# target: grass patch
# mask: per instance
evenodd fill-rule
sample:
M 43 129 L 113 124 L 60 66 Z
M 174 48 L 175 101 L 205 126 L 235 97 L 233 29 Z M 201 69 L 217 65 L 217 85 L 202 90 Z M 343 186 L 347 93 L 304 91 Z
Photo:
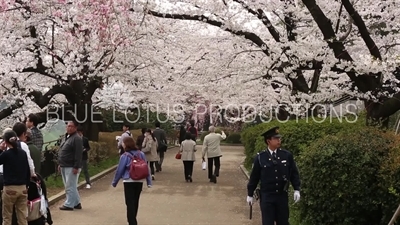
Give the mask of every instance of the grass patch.
M 107 159 L 104 160 L 96 165 L 91 165 L 89 161 L 89 168 L 88 168 L 90 176 L 93 176 L 113 166 L 118 164 L 119 158 L 118 154 L 114 156 L 111 156 Z M 49 197 L 63 190 L 64 188 L 62 178 L 60 174 L 56 175 L 49 176 L 46 182 L 46 183 L 48 195 Z M 84 177 L 83 173 L 80 173 L 79 182 L 84 181 Z

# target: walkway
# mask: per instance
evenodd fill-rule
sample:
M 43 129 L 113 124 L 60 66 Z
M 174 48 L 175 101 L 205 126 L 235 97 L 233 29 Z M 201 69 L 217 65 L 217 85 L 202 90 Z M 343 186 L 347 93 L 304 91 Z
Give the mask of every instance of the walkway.
M 184 179 L 182 161 L 174 159 L 177 149 L 175 148 L 167 151 L 162 173 L 156 173 L 156 179 L 150 189 L 145 186 L 141 196 L 137 222 L 141 225 L 164 225 L 203 224 L 248 225 L 261 225 L 259 207 L 255 205 L 253 209 L 253 220 L 249 220 L 249 208 L 246 204 L 246 179 L 239 167 L 244 158 L 243 147 L 223 146 L 222 150 L 224 155 L 221 159 L 221 169 L 217 185 L 208 181 L 206 171 L 201 170 L 201 152 L 196 153 L 197 160 L 194 167 L 193 183 L 187 183 Z M 59 225 L 70 225 L 74 224 L 91 225 L 127 225 L 122 182 L 115 188 L 111 187 L 111 181 L 114 174 L 110 174 L 93 184 L 92 189 L 80 191 L 83 210 L 61 211 L 57 208 L 63 204 L 63 200 L 51 208 L 54 224 Z

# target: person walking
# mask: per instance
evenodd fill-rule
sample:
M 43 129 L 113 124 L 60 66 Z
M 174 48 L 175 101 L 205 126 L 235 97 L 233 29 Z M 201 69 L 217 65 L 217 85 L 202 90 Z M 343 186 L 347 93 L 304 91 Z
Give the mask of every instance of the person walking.
M 162 166 L 164 159 L 164 155 L 168 148 L 166 136 L 166 132 L 162 129 L 160 127 L 160 123 L 158 120 L 155 124 L 156 128 L 153 132 L 153 134 L 156 139 L 158 144 L 158 148 L 157 150 L 159 157 L 159 161 L 156 165 L 156 172 L 161 172 L 162 170 Z
M 143 142 L 145 138 L 145 134 L 147 130 L 147 128 L 142 128 L 141 131 L 141 135 L 138 136 L 136 142 L 136 144 L 139 150 L 141 150 Z
M 63 205 L 58 209 L 63 210 L 67 210 L 82 209 L 79 193 L 77 188 L 79 175 L 81 171 L 82 162 L 83 146 L 83 142 L 81 137 L 77 133 L 78 124 L 75 120 L 67 123 L 67 132 L 64 139 L 60 145 L 58 159 L 58 169 L 61 174 L 65 189 L 66 199 Z
M 139 201 L 143 185 L 144 179 L 140 180 L 135 180 L 131 179 L 129 174 L 130 168 L 131 158 L 127 154 L 135 155 L 136 156 L 147 162 L 146 158 L 143 152 L 138 149 L 132 137 L 127 136 L 123 138 L 122 142 L 122 146 L 125 153 L 121 155 L 117 169 L 113 180 L 111 184 L 114 187 L 116 187 L 120 179 L 123 179 L 125 200 L 127 216 L 127 220 L 129 225 L 138 225 L 137 216 L 139 205 Z
M 124 154 L 124 151 L 122 145 L 122 139 L 123 141 L 124 137 L 128 137 L 128 136 L 132 137 L 132 135 L 130 131 L 130 125 L 127 123 L 122 126 L 123 133 L 121 135 L 117 145 L 118 145 L 119 153 L 120 155 Z
M 179 152 L 182 154 L 181 157 L 184 167 L 184 174 L 186 182 L 193 182 L 193 168 L 195 160 L 196 144 L 196 142 L 192 140 L 192 134 L 190 133 L 186 133 L 185 136 L 185 140 L 181 143 Z
M 267 149 L 257 155 L 254 159 L 253 165 L 247 187 L 247 204 L 253 204 L 253 194 L 259 182 L 261 183 L 260 190 L 260 205 L 262 217 L 262 225 L 274 225 L 274 221 L 278 225 L 289 225 L 288 187 L 290 182 L 294 189 L 294 201 L 297 202 L 300 200 L 300 180 L 298 170 L 292 154 L 288 151 L 280 148 L 281 144 L 281 136 L 279 133 L 279 127 L 273 127 L 262 134 L 264 140 L 268 147 Z
M 90 150 L 90 146 L 88 138 L 86 138 L 83 134 L 83 128 L 82 126 L 78 126 L 77 132 L 78 134 L 82 139 L 83 144 L 82 163 L 82 171 L 85 177 L 86 185 L 86 189 L 90 189 L 92 184 L 91 185 L 90 176 L 88 170 L 88 151 Z
M 184 140 L 185 140 L 186 136 L 186 130 L 184 126 L 185 125 L 181 125 L 180 127 L 179 136 L 179 144 L 181 145 Z
M 205 136 L 203 143 L 202 154 L 202 160 L 205 161 L 205 156 L 207 153 L 208 165 L 208 177 L 211 183 L 212 182 L 217 183 L 217 177 L 219 177 L 220 165 L 220 157 L 222 157 L 222 153 L 220 147 L 220 142 L 226 138 L 226 134 L 222 131 L 222 134 L 215 133 L 215 127 L 210 125 L 209 130 L 209 134 Z M 213 170 L 213 163 L 215 167 L 214 173 Z
M 145 156 L 147 160 L 150 165 L 151 176 L 152 180 L 155 180 L 155 166 L 156 166 L 159 159 L 157 152 L 158 145 L 157 140 L 154 136 L 151 130 L 152 129 L 147 129 L 145 133 L 145 137 L 142 144 L 142 152 L 145 153 Z

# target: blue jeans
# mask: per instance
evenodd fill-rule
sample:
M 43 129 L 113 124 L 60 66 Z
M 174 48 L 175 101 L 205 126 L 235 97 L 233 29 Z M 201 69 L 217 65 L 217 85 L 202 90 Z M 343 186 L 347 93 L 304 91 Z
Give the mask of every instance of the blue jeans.
M 64 204 L 64 206 L 72 208 L 76 206 L 80 203 L 80 198 L 79 193 L 77 187 L 79 175 L 81 171 L 81 169 L 79 169 L 77 174 L 73 174 L 73 167 L 61 167 L 60 169 L 65 189 L 66 196 L 66 200 Z

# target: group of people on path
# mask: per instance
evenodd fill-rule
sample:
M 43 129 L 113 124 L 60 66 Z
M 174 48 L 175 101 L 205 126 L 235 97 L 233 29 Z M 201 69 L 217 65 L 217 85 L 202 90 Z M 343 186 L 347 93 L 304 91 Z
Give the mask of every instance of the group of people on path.
M 145 180 L 149 188 L 152 187 L 152 183 L 155 179 L 154 170 L 154 165 L 156 168 L 156 172 L 162 172 L 161 166 L 164 158 L 164 154 L 167 149 L 166 135 L 164 130 L 160 128 L 160 123 L 156 122 L 156 130 L 142 128 L 142 135 L 138 136 L 136 143 L 129 130 L 129 125 L 123 125 L 123 133 L 118 143 L 118 147 L 121 155 L 119 163 L 113 180 L 111 184 L 115 188 L 120 180 L 123 179 L 125 201 L 127 214 L 127 220 L 129 225 L 137 225 L 138 223 L 136 218 L 138 213 L 140 196 L 143 186 Z M 210 134 L 204 137 L 202 152 L 202 161 L 205 162 L 206 154 L 208 161 L 208 176 L 210 182 L 217 183 L 217 179 L 220 169 L 220 158 L 222 154 L 220 147 L 220 141 L 226 138 L 225 134 L 222 130 L 222 134 L 215 133 L 215 127 L 211 126 L 209 129 Z M 192 129 L 180 134 L 181 141 L 178 153 L 181 154 L 181 159 L 183 162 L 185 182 L 193 182 L 193 168 L 195 160 L 196 144 L 197 132 Z M 129 155 L 134 155 L 148 163 L 149 167 L 149 175 L 146 179 L 134 180 L 130 174 L 130 166 L 134 159 Z

